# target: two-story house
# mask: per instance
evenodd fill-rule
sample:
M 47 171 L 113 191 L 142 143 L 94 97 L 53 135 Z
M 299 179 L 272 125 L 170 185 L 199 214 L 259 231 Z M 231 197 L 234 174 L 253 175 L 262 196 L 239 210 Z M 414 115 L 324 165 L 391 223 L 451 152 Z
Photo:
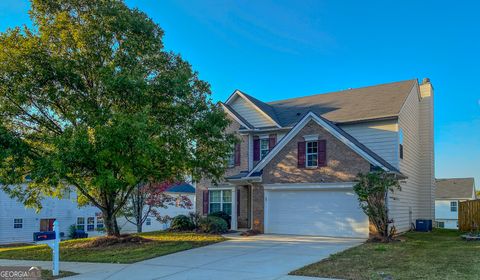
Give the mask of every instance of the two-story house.
M 239 90 L 235 91 L 222 105 L 232 123 L 229 129 L 236 132 L 242 141 L 236 146 L 223 182 L 215 185 L 207 180 L 198 181 L 196 192 L 197 198 L 197 211 L 204 214 L 222 210 L 232 214 L 232 229 L 251 228 L 267 233 L 352 237 L 369 237 L 369 220 L 359 207 L 356 196 L 352 189 L 357 174 L 368 172 L 377 167 L 400 177 L 402 190 L 388 195 L 389 214 L 399 232 L 408 231 L 416 219 L 434 219 L 434 190 L 435 186 L 433 148 L 433 87 L 427 78 L 420 85 L 416 79 L 404 81 L 270 102 L 263 102 Z
M 476 200 L 476 192 L 474 178 L 451 178 L 447 179 L 436 179 L 436 186 L 435 209 L 435 223 L 438 228 L 458 229 L 458 218 L 459 204 L 461 201 L 472 200 Z

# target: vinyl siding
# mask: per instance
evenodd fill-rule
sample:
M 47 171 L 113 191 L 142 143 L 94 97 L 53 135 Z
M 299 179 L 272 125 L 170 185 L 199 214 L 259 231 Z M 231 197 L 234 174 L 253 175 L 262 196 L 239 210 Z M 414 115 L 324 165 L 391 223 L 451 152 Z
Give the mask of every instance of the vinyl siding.
M 389 207 L 390 215 L 393 219 L 397 231 L 401 232 L 409 230 L 411 225 L 417 219 L 434 219 L 430 209 L 434 206 L 431 197 L 431 184 L 425 184 L 425 169 L 421 167 L 428 163 L 422 160 L 422 147 L 420 139 L 421 126 L 429 125 L 427 121 L 421 120 L 419 89 L 416 84 L 408 96 L 400 113 L 398 123 L 399 127 L 403 132 L 403 138 L 404 154 L 403 159 L 399 159 L 399 163 L 400 171 L 409 178 L 401 182 L 401 191 L 395 191 L 395 193 L 389 196 Z M 427 165 L 434 165 L 430 161 Z
M 435 202 L 435 209 L 436 213 L 435 214 L 436 220 L 458 220 L 458 216 L 459 200 L 438 200 L 436 201 Z M 451 210 L 450 203 L 453 201 L 457 202 L 457 212 L 452 212 Z
M 268 118 L 250 103 L 241 97 L 237 97 L 228 104 L 252 125 L 255 127 L 266 127 L 275 126 L 275 124 Z
M 344 130 L 370 149 L 384 159 L 394 166 L 398 168 L 398 154 L 397 150 L 398 144 L 398 125 L 396 120 L 391 120 L 387 121 L 381 121 L 339 126 Z
M 424 186 L 425 196 L 430 198 L 426 206 L 431 206 L 425 209 L 425 213 L 423 215 L 432 219 L 435 219 L 435 186 L 436 182 L 435 178 L 434 159 L 434 132 L 433 128 L 434 124 L 434 115 L 433 100 L 434 96 L 433 92 L 433 88 L 430 83 L 420 85 L 421 102 L 420 103 L 420 127 L 419 131 L 421 150 L 420 165 L 422 177 L 422 183 Z
M 68 236 L 68 230 L 71 224 L 76 224 L 77 217 L 85 217 L 85 230 L 88 217 L 95 217 L 95 228 L 97 224 L 96 213 L 100 212 L 98 208 L 90 206 L 81 207 L 77 207 L 76 200 L 76 195 L 73 191 L 69 199 L 63 199 L 45 198 L 42 202 L 43 209 L 37 214 L 33 208 L 27 208 L 21 203 L 14 199 L 12 199 L 4 192 L 0 190 L 0 244 L 5 243 L 28 242 L 33 242 L 33 233 L 40 231 L 40 219 L 50 219 L 54 218 L 58 220 L 61 232 Z M 23 228 L 13 228 L 13 220 L 17 218 L 23 219 Z M 94 235 L 104 234 L 96 231 L 88 231 L 89 236 L 96 236 Z

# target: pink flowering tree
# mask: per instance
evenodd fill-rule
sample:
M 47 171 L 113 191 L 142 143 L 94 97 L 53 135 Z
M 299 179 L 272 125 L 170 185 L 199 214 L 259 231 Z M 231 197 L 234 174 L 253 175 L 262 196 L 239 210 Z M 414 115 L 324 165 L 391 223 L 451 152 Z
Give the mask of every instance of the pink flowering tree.
M 159 222 L 167 222 L 172 218 L 167 215 L 163 215 L 161 209 L 165 209 L 172 206 L 190 209 L 193 205 L 191 201 L 187 196 L 181 195 L 173 195 L 166 192 L 169 188 L 179 183 L 163 182 L 161 183 L 146 183 L 137 186 L 130 196 L 127 203 L 125 205 L 122 212 L 126 220 L 137 227 L 137 232 L 142 232 L 143 225 L 149 216 L 154 216 Z

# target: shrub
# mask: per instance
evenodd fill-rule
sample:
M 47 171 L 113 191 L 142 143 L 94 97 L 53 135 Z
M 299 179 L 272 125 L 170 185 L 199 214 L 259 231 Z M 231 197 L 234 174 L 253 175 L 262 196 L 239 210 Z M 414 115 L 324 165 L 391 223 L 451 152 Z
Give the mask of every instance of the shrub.
M 173 230 L 178 231 L 189 231 L 194 229 L 195 227 L 190 218 L 184 215 L 179 215 L 175 217 L 172 220 L 170 228 Z
M 75 224 L 73 224 L 69 226 L 68 230 L 68 234 L 67 236 L 72 239 L 75 238 L 76 234 L 76 232 L 77 228 Z
M 228 227 L 227 223 L 224 219 L 214 216 L 208 216 L 205 218 L 203 218 L 199 220 L 199 230 L 205 233 L 219 234 L 224 233 L 228 231 Z
M 227 222 L 227 225 L 229 229 L 231 226 L 231 216 L 225 212 L 223 211 L 218 211 L 216 212 L 211 213 L 207 216 L 217 217 L 221 218 Z
M 202 217 L 200 214 L 201 213 L 195 212 L 190 212 L 189 215 L 190 220 L 193 224 L 195 229 L 198 229 L 199 225 L 199 222 Z

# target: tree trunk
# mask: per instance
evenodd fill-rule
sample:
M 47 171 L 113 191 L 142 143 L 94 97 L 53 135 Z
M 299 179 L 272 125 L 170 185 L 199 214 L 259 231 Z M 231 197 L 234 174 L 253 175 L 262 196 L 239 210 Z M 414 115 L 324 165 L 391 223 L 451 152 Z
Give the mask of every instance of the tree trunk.
M 120 233 L 116 219 L 115 215 L 111 212 L 113 211 L 102 211 L 104 222 L 105 227 L 107 235 L 108 236 L 118 236 L 121 234 Z
M 142 223 L 140 222 L 141 223 L 137 223 L 137 233 L 141 233 L 142 231 Z

